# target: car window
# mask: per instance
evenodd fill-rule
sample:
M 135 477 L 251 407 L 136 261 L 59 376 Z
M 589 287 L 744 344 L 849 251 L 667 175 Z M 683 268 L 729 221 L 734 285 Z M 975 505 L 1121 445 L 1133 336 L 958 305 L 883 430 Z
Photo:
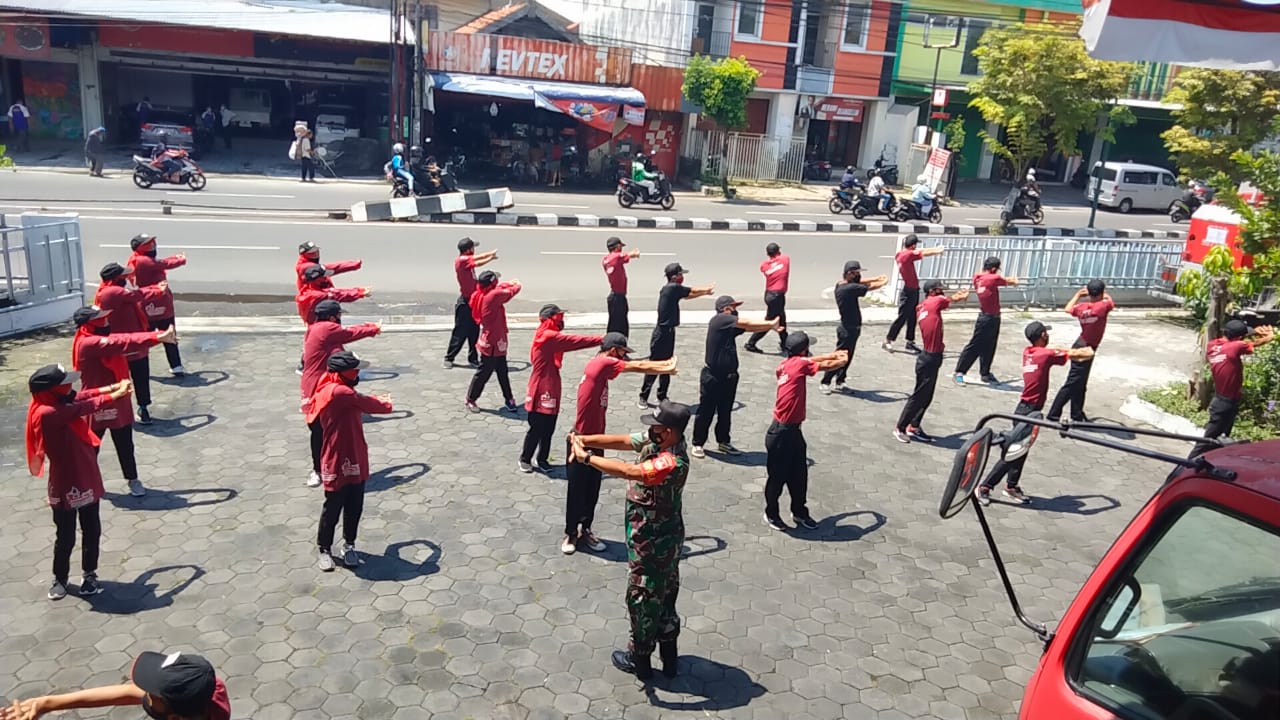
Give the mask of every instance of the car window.
M 1176 185 L 1176 179 L 1172 174 L 1168 173 L 1161 173 L 1161 181 L 1162 185 L 1171 187 Z
M 1129 184 L 1150 185 L 1154 185 L 1156 182 L 1155 174 L 1150 172 L 1140 171 L 1126 171 L 1124 175 L 1124 183 Z
M 1280 701 L 1280 535 L 1213 508 L 1195 504 L 1181 514 L 1160 537 L 1139 554 L 1140 560 L 1099 606 L 1070 675 L 1072 681 L 1085 696 L 1123 718 L 1274 720 Z
M 1100 177 L 1104 180 L 1111 182 L 1115 182 L 1117 175 L 1116 169 L 1110 168 L 1098 167 L 1096 166 L 1093 171 L 1093 175 L 1095 178 Z

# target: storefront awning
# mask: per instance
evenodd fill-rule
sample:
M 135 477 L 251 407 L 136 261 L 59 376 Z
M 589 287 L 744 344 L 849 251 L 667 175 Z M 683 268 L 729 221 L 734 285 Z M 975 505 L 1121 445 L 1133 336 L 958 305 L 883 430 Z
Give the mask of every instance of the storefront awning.
M 436 90 L 458 93 L 497 97 L 532 102 L 544 107 L 555 103 L 546 101 L 577 101 L 608 105 L 645 106 L 645 96 L 635 88 L 558 82 L 456 73 L 430 72 L 431 82 Z

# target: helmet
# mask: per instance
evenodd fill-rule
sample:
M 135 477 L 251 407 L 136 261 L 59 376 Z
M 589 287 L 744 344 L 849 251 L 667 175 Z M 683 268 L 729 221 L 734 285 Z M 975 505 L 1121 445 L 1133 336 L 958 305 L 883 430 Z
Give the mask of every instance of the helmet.
M 421 156 L 423 152 L 423 147 L 415 145 L 409 149 L 411 155 L 416 157 Z
M 845 172 L 848 173 L 853 173 L 855 169 L 852 165 L 848 165 L 850 166 L 847 166 Z
M 873 169 L 868 172 L 868 178 L 879 177 L 880 173 L 879 169 Z
M 1035 168 L 1030 168 L 1027 172 L 1027 177 L 1030 178 L 1034 179 L 1036 174 L 1035 172 Z
M 635 159 L 640 160 L 644 160 L 646 159 L 646 155 L 642 152 L 637 152 L 635 155 Z
M 401 143 L 395 143 L 392 147 L 393 153 L 397 154 L 401 154 L 405 152 L 405 146 Z

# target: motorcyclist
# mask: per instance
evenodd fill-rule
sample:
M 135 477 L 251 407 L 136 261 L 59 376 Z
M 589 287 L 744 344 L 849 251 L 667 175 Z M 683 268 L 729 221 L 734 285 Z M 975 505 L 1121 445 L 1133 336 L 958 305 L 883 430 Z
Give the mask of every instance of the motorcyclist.
M 157 134 L 157 140 L 151 154 L 151 166 L 161 172 L 169 182 L 175 183 L 179 182 L 178 174 L 182 166 L 179 158 L 185 156 L 185 150 L 168 148 L 166 142 L 168 137 L 166 132 L 160 130 Z
M 843 175 L 842 175 L 839 187 L 843 190 L 847 190 L 858 186 L 858 181 L 855 174 L 855 168 L 851 165 L 846 167 Z
M 395 143 L 392 148 L 393 154 L 387 165 L 389 172 L 392 176 L 401 178 L 405 181 L 411 194 L 415 191 L 415 181 L 405 156 L 406 148 L 402 143 Z
M 878 199 L 877 204 L 878 211 L 884 213 L 888 208 L 889 196 L 886 191 L 884 178 L 882 178 L 879 170 L 874 169 L 869 172 L 869 179 L 866 191 L 868 195 Z
M 1030 216 L 1040 209 L 1040 196 L 1041 190 L 1036 179 L 1035 168 L 1029 168 L 1025 177 L 1019 187 L 1020 191 L 1019 201 L 1023 207 L 1025 215 Z
M 654 182 L 657 177 L 656 173 L 649 172 L 647 168 L 646 157 L 643 153 L 637 153 L 632 164 L 632 180 L 646 189 L 646 199 L 652 199 L 656 189 L 656 183 Z
M 1190 182 L 1180 198 L 1180 202 L 1186 206 L 1188 215 L 1194 214 L 1205 201 L 1206 187 L 1203 183 L 1194 180 Z
M 910 199 L 919 206 L 921 216 L 926 217 L 931 213 L 935 196 L 928 181 L 928 177 L 923 174 L 917 177 L 917 182 L 911 189 L 912 195 Z

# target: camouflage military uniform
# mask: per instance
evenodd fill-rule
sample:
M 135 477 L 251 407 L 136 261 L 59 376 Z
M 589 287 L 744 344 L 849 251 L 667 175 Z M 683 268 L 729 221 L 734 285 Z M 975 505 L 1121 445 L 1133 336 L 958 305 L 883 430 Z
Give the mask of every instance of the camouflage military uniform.
M 631 624 L 631 640 L 629 649 L 633 656 L 649 656 L 659 642 L 674 641 L 679 634 L 681 622 L 675 608 L 679 587 L 678 562 L 684 539 L 684 526 L 682 514 L 682 494 L 688 475 L 690 462 L 684 441 L 667 451 L 660 451 L 642 432 L 631 435 L 632 445 L 645 472 L 644 479 L 629 483 L 626 501 L 626 531 L 629 565 L 629 581 L 626 598 Z

